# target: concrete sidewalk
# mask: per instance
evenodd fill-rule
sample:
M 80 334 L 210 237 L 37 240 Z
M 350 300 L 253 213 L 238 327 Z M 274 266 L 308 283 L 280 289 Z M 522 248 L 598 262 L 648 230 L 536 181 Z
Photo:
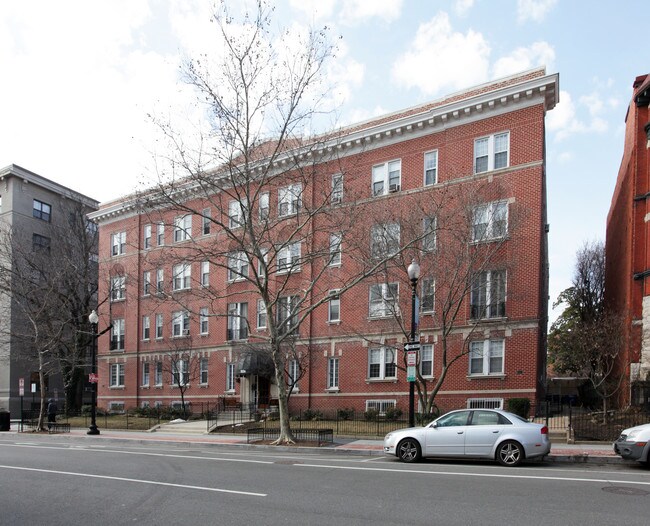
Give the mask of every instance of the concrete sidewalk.
M 30 432 L 20 433 L 16 425 L 12 424 L 11 431 L 0 433 L 0 437 L 14 434 L 26 439 L 31 436 L 48 437 L 59 440 L 69 437 L 82 438 L 105 445 L 112 442 L 146 444 L 168 443 L 188 447 L 199 447 L 224 445 L 258 449 L 267 448 L 285 452 L 321 452 L 357 455 L 383 455 L 383 441 L 379 439 L 360 439 L 335 436 L 333 444 L 321 447 L 275 446 L 248 444 L 245 434 L 190 434 L 186 433 L 106 430 L 100 428 L 100 435 L 94 436 L 87 435 L 87 429 L 72 429 L 70 433 L 60 433 L 48 435 L 41 434 L 35 435 Z M 553 443 L 550 455 L 545 459 L 551 462 L 617 464 L 633 463 L 624 460 L 613 452 L 612 443 L 595 443 L 575 444 Z

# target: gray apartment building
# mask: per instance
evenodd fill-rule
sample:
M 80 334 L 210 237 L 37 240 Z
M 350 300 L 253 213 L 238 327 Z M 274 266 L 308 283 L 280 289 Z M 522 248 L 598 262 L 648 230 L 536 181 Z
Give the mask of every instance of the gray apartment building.
M 22 258 L 29 264 L 32 253 L 34 260 L 40 259 L 40 265 L 50 257 L 53 268 L 61 257 L 61 252 L 52 247 L 62 232 L 72 236 L 76 230 L 70 226 L 76 214 L 84 220 L 87 213 L 97 210 L 99 202 L 16 165 L 0 168 L 0 234 L 3 245 L 0 249 L 0 269 L 4 269 L 3 292 L 0 296 L 0 409 L 8 410 L 18 418 L 21 405 L 19 386 L 22 378 L 24 389 L 24 409 L 30 408 L 33 400 L 39 402 L 41 394 L 38 379 L 38 368 L 34 358 L 34 353 L 29 351 L 30 339 L 22 334 L 18 338 L 19 328 L 25 326 L 24 314 L 15 296 L 18 285 L 10 280 L 18 281 L 6 265 L 14 265 L 15 243 L 8 243 L 7 239 L 21 239 Z M 61 375 L 51 374 L 56 368 L 51 363 L 48 375 L 45 396 L 59 399 L 59 407 L 63 407 L 63 387 Z M 32 383 L 38 384 L 34 387 L 38 392 L 32 392 Z

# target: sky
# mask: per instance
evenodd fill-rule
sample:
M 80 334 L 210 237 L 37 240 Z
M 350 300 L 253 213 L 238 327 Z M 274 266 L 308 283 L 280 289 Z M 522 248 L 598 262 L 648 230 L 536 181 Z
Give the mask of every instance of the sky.
M 650 72 L 647 38 L 647 0 L 470 0 L 277 0 L 275 24 L 295 29 L 327 26 L 339 46 L 330 77 L 336 84 L 336 105 L 342 123 L 352 123 L 429 101 L 468 87 L 539 66 L 560 75 L 560 103 L 547 115 L 547 177 L 551 303 L 571 283 L 576 252 L 585 241 L 604 240 L 606 220 L 622 155 L 625 117 L 632 95 L 632 83 L 637 76 Z M 209 21 L 211 2 L 205 0 L 1 0 L 0 9 L 0 168 L 14 163 L 103 203 L 134 191 L 152 173 L 156 133 L 148 114 L 182 116 L 193 95 L 178 71 L 182 59 L 204 51 L 214 28 Z M 242 0 L 226 0 L 236 10 Z M 552 320 L 560 311 L 551 311 Z

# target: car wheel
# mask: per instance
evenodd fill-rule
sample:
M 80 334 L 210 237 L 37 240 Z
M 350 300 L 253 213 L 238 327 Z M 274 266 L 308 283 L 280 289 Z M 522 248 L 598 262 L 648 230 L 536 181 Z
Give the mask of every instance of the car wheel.
M 502 465 L 512 467 L 517 466 L 524 460 L 525 456 L 523 448 L 517 441 L 506 441 L 498 446 L 496 453 L 496 460 Z
M 421 449 L 419 443 L 413 439 L 409 438 L 401 441 L 398 445 L 397 449 L 398 457 L 401 461 L 409 463 L 419 461 L 421 458 Z

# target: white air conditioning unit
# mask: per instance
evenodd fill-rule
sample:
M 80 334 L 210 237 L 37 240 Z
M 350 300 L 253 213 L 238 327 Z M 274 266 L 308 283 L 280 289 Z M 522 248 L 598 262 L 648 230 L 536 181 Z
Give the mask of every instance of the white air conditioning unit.
M 400 185 L 398 184 L 391 184 L 389 187 L 389 192 L 392 193 L 400 191 Z
M 190 334 L 190 333 L 189 329 L 183 329 L 182 333 L 184 337 L 185 336 L 189 336 Z

